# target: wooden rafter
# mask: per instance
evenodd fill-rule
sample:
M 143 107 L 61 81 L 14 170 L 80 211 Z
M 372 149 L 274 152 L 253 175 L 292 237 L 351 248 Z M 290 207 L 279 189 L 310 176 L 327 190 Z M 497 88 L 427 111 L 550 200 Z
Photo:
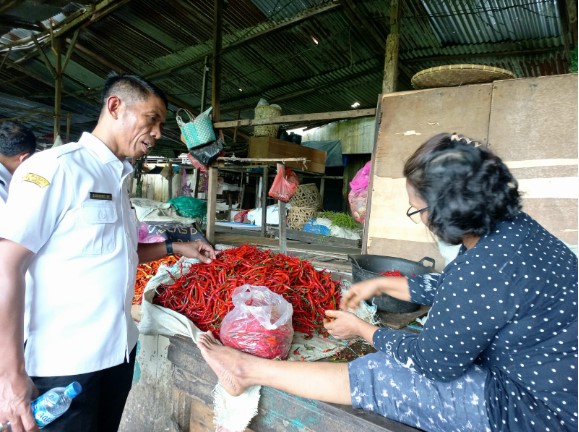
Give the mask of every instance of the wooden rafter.
M 275 24 L 270 22 L 264 27 L 263 25 L 259 26 L 260 30 L 253 32 L 249 29 L 245 30 L 248 36 L 229 43 L 224 43 L 221 49 L 221 53 L 247 44 L 257 39 L 270 35 L 270 34 L 293 26 L 302 21 L 307 20 L 320 14 L 328 12 L 340 7 L 339 3 L 333 5 L 325 6 L 320 8 L 312 9 L 305 13 L 283 22 Z M 146 75 L 146 78 L 151 80 L 163 77 L 201 61 L 204 61 L 205 57 L 212 55 L 212 51 L 211 40 L 207 44 L 207 49 L 199 55 L 193 58 L 171 67 Z M 177 51 L 170 56 L 179 59 L 182 55 L 182 51 Z

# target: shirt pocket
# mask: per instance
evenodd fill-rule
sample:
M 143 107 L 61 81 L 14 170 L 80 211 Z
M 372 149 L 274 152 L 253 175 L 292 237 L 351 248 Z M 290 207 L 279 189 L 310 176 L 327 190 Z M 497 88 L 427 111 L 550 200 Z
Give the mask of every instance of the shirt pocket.
M 81 209 L 81 224 L 84 237 L 83 240 L 84 245 L 81 252 L 84 255 L 98 255 L 110 253 L 114 251 L 116 246 L 115 235 L 115 228 L 117 220 L 117 211 L 112 201 L 84 202 Z

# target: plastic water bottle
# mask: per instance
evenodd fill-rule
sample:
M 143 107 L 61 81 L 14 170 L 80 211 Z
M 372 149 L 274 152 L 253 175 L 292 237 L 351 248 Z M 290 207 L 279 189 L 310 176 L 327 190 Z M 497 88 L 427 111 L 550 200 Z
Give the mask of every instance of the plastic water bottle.
M 73 398 L 77 396 L 82 391 L 82 387 L 79 382 L 74 381 L 66 387 L 57 387 L 50 390 L 40 396 L 31 403 L 32 413 L 39 428 L 43 428 L 66 412 L 70 406 Z

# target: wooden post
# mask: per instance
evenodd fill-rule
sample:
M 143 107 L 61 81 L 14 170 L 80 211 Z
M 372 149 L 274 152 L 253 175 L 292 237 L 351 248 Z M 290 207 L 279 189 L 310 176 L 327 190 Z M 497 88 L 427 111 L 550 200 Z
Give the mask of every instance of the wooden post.
M 208 177 L 207 200 L 207 217 L 206 238 L 210 243 L 214 243 L 215 237 L 216 200 L 218 181 L 218 169 L 214 167 L 208 167 Z
M 208 61 L 208 57 L 206 55 L 203 67 L 202 91 L 201 97 L 200 112 L 206 111 L 205 110 L 206 89 L 207 85 L 207 77 L 209 69 L 208 64 L 207 66 Z
M 223 0 L 214 0 L 214 17 L 213 50 L 212 86 L 212 117 L 214 123 L 220 120 L 220 104 L 221 74 L 221 60 L 222 42 Z
M 173 197 L 173 187 L 172 183 L 173 181 L 173 170 L 171 161 L 169 161 L 168 164 L 169 169 L 169 173 L 167 178 L 168 182 L 168 199 L 174 198 Z
M 280 252 L 284 254 L 287 253 L 287 245 L 286 222 L 286 204 L 282 201 L 278 200 L 279 212 L 279 242 Z
M 70 131 L 71 127 L 72 115 L 69 111 L 67 114 L 66 134 L 66 135 L 64 143 L 66 143 L 70 142 Z
M 55 75 L 55 84 L 54 107 L 53 137 L 53 142 L 55 142 L 60 133 L 61 108 L 62 88 L 62 75 L 63 73 L 61 53 L 64 40 L 61 38 L 55 38 L 52 42 L 53 51 L 56 57 Z
M 325 185 L 325 178 L 323 175 L 320 180 L 320 191 L 319 189 L 320 195 L 320 205 L 322 210 L 324 210 L 323 205 L 324 201 Z
M 261 186 L 261 204 L 262 212 L 261 223 L 262 221 L 261 230 L 261 234 L 264 238 L 266 234 L 267 210 L 267 202 L 268 180 L 269 168 L 266 164 L 263 169 L 262 179 Z
M 396 87 L 398 72 L 399 35 L 400 28 L 399 24 L 400 18 L 400 9 L 399 0 L 391 0 L 390 7 L 390 31 L 386 41 L 386 47 L 384 71 L 384 76 L 382 88 L 382 93 L 390 93 L 396 91 Z

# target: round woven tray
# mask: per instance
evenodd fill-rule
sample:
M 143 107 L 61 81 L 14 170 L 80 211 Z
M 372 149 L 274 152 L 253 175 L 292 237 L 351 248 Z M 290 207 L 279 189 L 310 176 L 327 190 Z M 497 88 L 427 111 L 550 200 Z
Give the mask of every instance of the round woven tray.
M 457 64 L 455 65 L 447 65 L 439 66 L 423 70 L 417 73 L 412 77 L 411 82 L 412 86 L 416 89 L 443 87 L 449 87 L 473 84 L 482 83 L 488 83 L 497 80 L 510 79 L 515 78 L 514 74 L 507 70 L 491 66 L 471 64 Z

